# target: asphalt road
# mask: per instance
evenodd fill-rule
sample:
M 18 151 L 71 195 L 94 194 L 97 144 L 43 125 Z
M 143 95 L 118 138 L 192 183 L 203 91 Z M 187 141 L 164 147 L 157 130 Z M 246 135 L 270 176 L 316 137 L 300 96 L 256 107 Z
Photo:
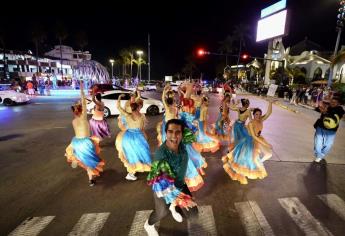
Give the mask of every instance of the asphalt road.
M 74 134 L 71 123 L 72 117 L 70 106 L 75 99 L 38 98 L 24 106 L 6 107 L 0 106 L 0 235 L 38 235 L 82 235 L 86 235 L 97 232 L 93 235 L 143 235 L 141 226 L 148 212 L 154 208 L 151 189 L 145 183 L 146 174 L 138 174 L 138 180 L 130 183 L 124 179 L 127 172 L 118 158 L 114 143 L 118 128 L 114 118 L 108 120 L 113 136 L 102 143 L 102 156 L 106 161 L 105 171 L 94 187 L 89 187 L 85 171 L 79 168 L 73 169 L 65 162 L 64 151 Z M 205 154 L 208 165 L 205 178 L 205 186 L 194 194 L 199 207 L 199 218 L 195 221 L 185 219 L 183 223 L 174 222 L 171 216 L 161 222 L 159 228 L 160 235 L 345 235 L 345 147 L 344 143 L 345 135 L 344 122 L 337 135 L 336 141 L 326 164 L 317 165 L 312 163 L 313 123 L 319 114 L 312 111 L 293 112 L 274 105 L 272 116 L 266 121 L 263 135 L 274 147 L 274 158 L 264 163 L 269 176 L 262 180 L 251 180 L 248 185 L 242 185 L 229 179 L 222 168 L 221 158 L 226 152 L 226 147 L 213 154 Z M 163 118 L 160 116 L 148 117 L 147 132 L 152 153 L 157 146 L 155 125 Z M 220 96 L 211 94 L 210 120 L 214 121 L 217 115 Z M 252 107 L 260 106 L 265 112 L 267 104 L 263 99 L 250 96 Z M 159 94 L 150 93 L 146 96 L 160 98 Z M 232 120 L 237 116 L 231 113 Z

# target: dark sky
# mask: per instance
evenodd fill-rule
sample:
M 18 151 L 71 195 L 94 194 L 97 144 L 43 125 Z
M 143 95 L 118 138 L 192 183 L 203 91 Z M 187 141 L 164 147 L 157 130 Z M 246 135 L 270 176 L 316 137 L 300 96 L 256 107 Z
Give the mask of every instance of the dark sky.
M 260 16 L 260 10 L 278 1 L 277 0 L 205 1 L 137 1 L 87 1 L 75 3 L 71 1 L 52 1 L 48 3 L 32 3 L 28 4 L 15 2 L 2 9 L 0 28 L 4 35 L 7 48 L 17 50 L 23 50 L 34 49 L 31 38 L 33 25 L 42 25 L 48 34 L 47 47 L 57 44 L 54 31 L 56 22 L 62 22 L 69 34 L 65 44 L 70 45 L 77 49 L 74 39 L 75 32 L 83 30 L 87 33 L 89 42 L 86 47 L 92 54 L 94 59 L 106 65 L 110 57 L 117 57 L 120 49 L 132 46 L 147 48 L 147 33 L 151 34 L 151 67 L 153 79 L 161 79 L 166 75 L 170 75 L 180 71 L 185 63 L 185 57 L 191 54 L 199 46 L 203 46 L 212 51 L 217 51 L 220 41 L 233 31 L 234 27 L 240 23 L 249 25 L 252 30 L 251 36 L 252 40 L 246 44 L 246 50 L 253 56 L 263 56 L 267 48 L 267 42 L 255 43 L 256 23 Z M 290 13 L 290 32 L 283 40 L 285 46 L 293 45 L 307 37 L 327 50 L 333 51 L 336 38 L 335 26 L 339 0 L 287 0 Z M 213 56 L 197 62 L 203 72 L 210 76 L 214 76 L 214 71 L 210 70 L 205 64 L 210 65 L 220 59 Z

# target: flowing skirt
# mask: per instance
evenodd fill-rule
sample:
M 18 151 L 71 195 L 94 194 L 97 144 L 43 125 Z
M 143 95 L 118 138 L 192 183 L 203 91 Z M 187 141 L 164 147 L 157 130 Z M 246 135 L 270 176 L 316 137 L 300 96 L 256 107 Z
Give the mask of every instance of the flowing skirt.
M 235 146 L 242 140 L 242 138 L 249 136 L 249 134 L 244 122 L 237 120 L 234 125 L 232 131 L 232 133 L 231 138 L 232 136 L 231 143 L 234 147 Z
M 231 179 L 239 181 L 242 184 L 248 184 L 247 178 L 252 179 L 262 179 L 268 175 L 260 159 L 260 153 L 258 148 L 260 148 L 251 136 L 247 134 L 240 139 L 231 151 L 227 155 L 222 158 L 223 163 L 223 167 Z
M 143 172 L 150 171 L 151 167 L 151 160 L 149 144 L 145 138 L 143 132 L 139 129 L 126 129 L 128 130 L 122 131 L 117 135 L 116 141 L 116 147 L 118 151 L 120 160 L 121 160 L 129 173 Z
M 109 137 L 111 136 L 109 126 L 106 120 L 97 120 L 92 118 L 89 122 L 90 126 L 91 134 L 92 136 L 96 136 L 102 139 L 102 138 Z
M 217 118 L 215 125 L 214 123 L 214 128 L 212 134 L 216 136 L 219 141 L 225 142 L 229 142 L 230 140 L 230 134 L 229 130 L 230 124 L 226 124 L 224 120 L 222 112 L 219 112 L 219 114 Z
M 193 123 L 194 119 L 195 121 L 195 116 L 193 114 L 186 112 L 180 112 L 179 115 L 181 120 L 184 121 L 185 124 L 187 128 L 189 128 L 194 134 L 197 130 L 197 128 Z
M 215 138 L 211 137 L 206 134 L 206 130 L 205 130 L 207 126 L 206 125 L 203 121 L 199 121 L 199 129 L 197 135 L 197 140 L 194 144 L 193 142 L 193 147 L 199 152 L 216 152 L 220 147 L 220 142 Z
M 201 175 L 204 175 L 205 173 L 203 169 L 207 167 L 207 164 L 205 160 L 201 155 L 201 154 L 194 149 L 192 145 L 193 144 L 185 144 L 186 150 L 188 154 L 188 157 L 192 162 L 195 167 Z
M 86 170 L 90 168 L 94 176 L 99 176 L 99 172 L 103 172 L 103 167 L 105 163 L 99 156 L 100 150 L 97 137 L 92 137 L 78 138 L 74 137 L 71 142 L 71 143 L 66 149 L 65 155 L 67 158 L 67 162 L 71 163 L 75 162 L 81 167 Z

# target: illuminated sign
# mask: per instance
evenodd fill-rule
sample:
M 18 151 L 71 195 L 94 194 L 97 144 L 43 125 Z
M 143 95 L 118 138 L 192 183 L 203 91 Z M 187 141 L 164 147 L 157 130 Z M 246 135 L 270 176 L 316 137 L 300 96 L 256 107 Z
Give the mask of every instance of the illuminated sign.
M 262 10 L 261 11 L 261 18 L 265 17 L 281 10 L 285 9 L 286 7 L 286 0 L 282 0 Z
M 284 10 L 268 17 L 262 19 L 258 21 L 256 42 L 281 36 L 285 34 L 287 13 L 287 10 Z

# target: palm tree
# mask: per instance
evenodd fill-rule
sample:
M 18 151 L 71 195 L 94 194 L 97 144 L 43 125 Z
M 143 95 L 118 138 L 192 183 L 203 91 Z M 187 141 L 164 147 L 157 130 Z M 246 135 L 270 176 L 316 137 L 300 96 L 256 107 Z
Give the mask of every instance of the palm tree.
M 33 26 L 32 35 L 32 42 L 34 43 L 36 52 L 36 61 L 37 73 L 41 72 L 39 70 L 38 56 L 39 58 L 39 46 L 43 44 L 47 37 L 46 38 L 46 34 L 42 28 L 42 27 L 36 24 L 36 25 Z
M 75 40 L 77 45 L 82 52 L 83 52 L 86 45 L 88 45 L 88 40 L 86 32 L 81 30 L 82 31 L 78 31 L 75 36 Z
M 243 46 L 244 47 L 246 47 L 246 42 L 249 38 L 250 32 L 250 28 L 248 25 L 240 24 L 236 26 L 233 32 L 234 41 L 238 42 L 239 44 L 238 50 L 237 65 L 237 70 L 238 68 L 239 62 Z
M 228 56 L 227 54 L 229 54 L 233 53 L 234 48 L 233 45 L 235 38 L 233 36 L 229 35 L 227 35 L 227 36 L 223 41 L 217 42 L 221 45 L 220 46 L 218 50 L 218 51 L 223 54 L 226 54 L 226 60 L 226 65 L 228 65 Z
M 137 66 L 137 75 L 136 77 L 141 79 L 141 66 L 142 64 L 146 64 L 146 62 L 143 58 L 139 57 L 138 59 L 133 59 L 133 61 Z M 139 74 L 139 78 L 138 76 Z
M 123 77 L 127 76 L 127 65 L 130 65 L 131 63 L 131 59 L 132 59 L 130 51 L 127 49 L 122 49 L 120 52 L 120 56 L 122 60 L 123 68 Z
M 61 78 L 63 78 L 63 74 L 62 61 L 62 43 L 68 36 L 67 30 L 65 28 L 62 24 L 61 22 L 58 22 L 56 26 L 56 36 L 59 41 L 60 49 L 60 56 L 61 72 Z
M 196 72 L 198 69 L 195 62 L 194 63 L 193 56 L 189 56 L 185 58 L 186 62 L 187 62 L 183 68 L 182 71 L 185 75 L 187 75 L 190 80 L 193 76 L 194 72 Z
M 5 33 L 2 31 L 0 31 L 0 44 L 2 48 L 3 52 L 4 69 L 4 72 L 3 70 L 4 76 L 3 78 L 5 81 L 6 77 L 6 71 L 7 67 L 6 62 L 7 64 L 6 56 L 6 52 L 5 37 Z

